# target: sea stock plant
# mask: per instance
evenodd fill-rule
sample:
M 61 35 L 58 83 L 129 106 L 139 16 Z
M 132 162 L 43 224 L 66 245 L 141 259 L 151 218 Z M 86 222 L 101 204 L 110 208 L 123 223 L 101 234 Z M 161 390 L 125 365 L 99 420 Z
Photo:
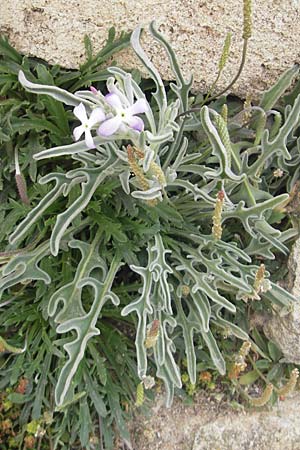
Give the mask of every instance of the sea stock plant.
M 22 413 L 24 421 L 35 420 L 37 435 L 49 425 L 54 438 L 48 437 L 53 448 L 64 448 L 64 433 L 68 433 L 75 447 L 77 435 L 83 447 L 96 449 L 94 425 L 96 411 L 107 448 L 112 448 L 112 439 L 107 430 L 113 421 L 127 445 L 131 446 L 120 405 L 121 385 L 128 392 L 125 403 L 129 404 L 138 385 L 137 405 L 142 403 L 144 388 L 150 390 L 157 378 L 164 383 L 167 405 L 171 406 L 175 388 L 182 388 L 179 359 L 184 357 L 191 384 L 196 384 L 198 366 L 203 356 L 223 376 L 226 372 L 226 358 L 221 349 L 224 335 L 247 342 L 260 355 L 267 357 L 252 332 L 248 319 L 249 311 L 255 310 L 288 312 L 296 299 L 271 279 L 267 264 L 279 254 L 288 255 L 290 243 L 298 234 L 297 223 L 286 214 L 299 174 L 299 136 L 300 98 L 296 90 L 286 98 L 286 107 L 274 108 L 299 71 L 297 66 L 287 71 L 271 89 L 265 93 L 259 105 L 248 105 L 238 112 L 227 108 L 226 97 L 221 97 L 211 104 L 204 101 L 198 112 L 191 103 L 192 78 L 185 79 L 170 45 L 152 23 L 148 29 L 168 55 L 175 81 L 166 86 L 157 70 L 144 51 L 140 42 L 141 26 L 131 34 L 131 46 L 156 86 L 154 93 L 144 92 L 136 76 L 117 67 L 109 67 L 105 72 L 106 85 L 71 92 L 45 80 L 38 82 L 28 69 L 19 71 L 19 81 L 28 93 L 40 96 L 60 111 L 63 122 L 57 121 L 62 133 L 69 133 L 69 122 L 74 123 L 74 142 L 65 137 L 62 145 L 36 150 L 31 157 L 37 165 L 38 181 L 27 188 L 22 172 L 28 165 L 27 159 L 15 152 L 15 167 L 22 204 L 8 227 L 9 242 L 1 255 L 0 290 L 7 312 L 3 312 L 2 326 L 7 331 L 1 341 L 4 351 L 20 354 L 9 361 L 2 387 L 14 385 L 22 375 L 28 380 L 27 399 L 34 402 Z M 25 403 L 24 397 L 8 391 L 8 400 Z M 72 412 L 78 415 L 78 422 L 70 426 L 67 418 Z M 53 414 L 64 415 L 59 427 L 53 420 Z M 135 354 L 131 339 L 135 337 Z

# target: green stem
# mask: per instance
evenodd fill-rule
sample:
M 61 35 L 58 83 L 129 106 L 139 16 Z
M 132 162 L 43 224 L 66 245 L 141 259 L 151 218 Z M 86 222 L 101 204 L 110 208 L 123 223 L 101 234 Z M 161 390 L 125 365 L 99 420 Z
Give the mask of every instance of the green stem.
M 247 51 L 248 41 L 247 37 L 243 43 L 243 48 L 241 62 L 238 71 L 236 75 L 227 87 L 225 88 L 220 92 L 212 96 L 207 98 L 207 95 L 204 101 L 198 106 L 193 108 L 178 115 L 175 119 L 177 121 L 178 118 L 183 117 L 191 113 L 200 111 L 203 105 L 214 100 L 222 95 L 230 89 L 236 82 L 240 76 L 245 64 Z
M 258 368 L 255 362 L 252 357 L 248 354 L 247 357 L 251 363 L 254 369 L 265 382 L 267 385 L 271 383 L 270 382 Z

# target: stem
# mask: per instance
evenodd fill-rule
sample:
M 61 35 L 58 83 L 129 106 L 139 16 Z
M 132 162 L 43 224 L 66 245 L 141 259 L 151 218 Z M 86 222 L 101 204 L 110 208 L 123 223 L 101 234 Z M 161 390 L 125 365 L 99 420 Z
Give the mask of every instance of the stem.
M 247 51 L 248 41 L 247 37 L 243 43 L 243 48 L 241 62 L 238 71 L 236 75 L 227 87 L 225 88 L 220 92 L 212 96 L 207 98 L 207 95 L 204 101 L 200 104 L 200 106 L 195 107 L 178 115 L 175 119 L 176 122 L 178 118 L 179 118 L 187 115 L 193 112 L 197 112 L 201 110 L 202 106 L 208 102 L 214 100 L 222 95 L 230 89 L 236 82 L 240 76 L 245 64 Z M 212 87 L 209 92 L 209 94 L 212 89 Z
M 49 450 L 54 450 L 53 443 L 52 439 L 50 435 L 50 432 L 48 431 L 47 435 L 49 443 Z
M 244 39 L 243 47 L 242 56 L 241 62 L 237 73 L 233 80 L 230 83 L 227 87 L 217 94 L 209 98 L 205 101 L 211 101 L 219 97 L 231 88 L 236 82 L 240 76 L 245 64 L 247 51 L 248 41 L 248 39 Z
M 268 385 L 270 382 L 260 370 L 257 366 L 255 362 L 252 357 L 248 354 L 247 357 L 250 361 L 254 369 L 265 382 Z
M 219 80 L 221 73 L 220 69 L 215 80 L 209 89 L 209 90 L 204 99 L 202 103 L 202 105 L 206 103 L 211 96 L 211 94 L 214 89 L 216 85 Z
M 38 440 L 38 443 L 37 450 L 40 450 L 41 449 L 42 437 L 41 435 Z

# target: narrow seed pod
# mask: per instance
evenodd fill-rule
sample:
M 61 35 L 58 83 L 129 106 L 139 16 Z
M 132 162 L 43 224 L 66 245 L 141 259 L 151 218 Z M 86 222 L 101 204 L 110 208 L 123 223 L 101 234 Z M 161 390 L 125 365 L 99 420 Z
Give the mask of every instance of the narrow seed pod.
M 235 355 L 234 362 L 234 363 L 231 367 L 228 375 L 229 379 L 237 379 L 241 372 L 245 371 L 247 364 L 245 360 L 246 356 L 248 355 L 251 348 L 251 344 L 249 341 L 245 341 L 242 345 L 237 355 Z
M 150 171 L 155 175 L 161 186 L 165 187 L 166 185 L 166 181 L 164 173 L 159 165 L 153 161 L 150 164 Z
M 142 382 L 137 385 L 136 394 L 136 399 L 135 406 L 139 407 L 143 405 L 144 401 L 144 387 L 143 382 Z
M 243 39 L 248 39 L 251 37 L 252 33 L 252 4 L 251 0 L 244 0 L 243 3 Z
M 288 381 L 284 386 L 277 390 L 277 393 L 284 396 L 292 392 L 295 388 L 299 375 L 299 371 L 296 367 L 291 373 L 290 377 Z
M 274 388 L 272 384 L 268 384 L 260 397 L 255 398 L 251 398 L 250 401 L 251 405 L 256 407 L 260 407 L 265 405 L 269 400 L 272 394 Z
M 244 358 L 248 355 L 251 348 L 251 342 L 247 341 L 245 341 L 242 345 L 241 349 L 239 351 L 239 355 L 243 358 Z
M 229 134 L 226 123 L 222 116 L 218 115 L 216 119 L 216 123 L 218 132 L 220 136 L 222 142 L 225 148 L 227 156 L 228 161 L 228 165 L 231 166 L 231 162 L 232 148 Z
M 155 346 L 158 338 L 159 336 L 159 331 L 160 321 L 156 319 L 152 322 L 148 331 L 147 330 L 147 334 L 145 342 L 145 347 L 147 348 L 151 348 Z
M 217 195 L 217 197 L 213 218 L 213 222 L 212 233 L 214 237 L 216 240 L 220 240 L 222 236 L 222 227 L 221 223 L 222 219 L 222 211 L 224 200 L 224 191 L 219 191 Z
M 254 282 L 254 286 L 253 286 L 256 293 L 258 293 L 261 291 L 261 287 L 265 278 L 265 265 L 263 264 L 262 263 L 256 273 Z
M 144 152 L 130 145 L 128 145 L 127 148 L 128 162 L 131 170 L 137 178 L 138 182 L 143 190 L 145 191 L 149 189 L 150 185 L 142 169 L 137 162 L 136 157 L 136 156 L 140 159 L 144 159 Z M 158 202 L 158 199 L 154 198 L 156 199 L 148 200 L 146 202 L 147 204 L 152 207 L 156 206 Z M 161 173 L 159 173 L 159 176 L 161 176 Z M 165 182 L 165 178 L 163 178 L 164 180 Z M 159 167 L 158 165 L 155 166 Z
M 23 203 L 27 205 L 30 205 L 30 202 L 27 193 L 27 187 L 25 179 L 23 175 L 21 174 L 15 174 L 15 178 L 18 191 L 20 198 Z
M 227 62 L 230 50 L 232 33 L 227 33 L 224 44 L 221 56 L 219 63 L 219 72 L 221 72 L 225 66 Z
M 150 172 L 151 172 L 155 175 L 159 182 L 163 187 L 166 186 L 166 181 L 164 173 L 159 165 L 153 161 L 151 161 L 150 166 Z M 135 147 L 133 147 L 135 154 L 139 159 L 143 160 L 144 158 L 144 152 L 141 150 Z
M 143 190 L 148 190 L 149 188 L 149 184 L 141 168 L 138 164 L 136 160 L 134 150 L 132 146 L 128 145 L 127 149 L 128 161 L 131 171 L 133 172 L 137 179 L 140 185 Z
M 228 377 L 230 380 L 238 378 L 241 372 L 244 372 L 247 366 L 246 362 L 241 357 L 237 357 L 236 360 L 231 366 L 228 373 Z M 237 360 L 240 359 L 240 361 Z
M 143 158 L 144 160 L 144 152 L 136 147 L 133 147 L 133 150 L 137 157 L 142 160 Z
M 222 106 L 220 114 L 226 124 L 227 124 L 228 118 L 228 109 L 227 104 L 223 104 L 223 106 Z

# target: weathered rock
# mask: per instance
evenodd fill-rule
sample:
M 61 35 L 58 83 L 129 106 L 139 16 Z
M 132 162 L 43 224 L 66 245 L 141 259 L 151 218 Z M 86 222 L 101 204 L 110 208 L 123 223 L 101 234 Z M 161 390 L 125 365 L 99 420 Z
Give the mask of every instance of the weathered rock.
M 194 74 L 196 88 L 205 91 L 212 84 L 217 72 L 219 59 L 227 32 L 233 32 L 232 48 L 226 69 L 218 85 L 218 90 L 224 88 L 236 73 L 241 56 L 242 44 L 242 1 L 229 0 L 225 2 L 221 0 L 171 0 L 167 1 L 147 0 L 86 0 L 82 2 L 75 0 L 6 0 L 1 3 L 0 32 L 7 35 L 20 52 L 42 58 L 51 63 L 58 63 L 66 67 L 73 68 L 84 60 L 83 34 L 90 35 L 96 50 L 101 49 L 110 27 L 115 26 L 117 31 L 134 29 L 138 24 L 147 23 L 154 19 L 160 24 L 160 29 L 172 43 L 185 74 Z M 249 93 L 254 97 L 271 85 L 282 72 L 293 65 L 299 58 L 300 39 L 299 26 L 300 4 L 299 0 L 258 0 L 253 3 L 253 37 L 250 41 L 246 67 L 232 91 L 242 97 Z M 146 36 L 145 47 L 150 57 L 159 68 L 164 79 L 173 79 L 167 60 L 158 44 Z M 117 58 L 120 64 L 127 67 L 138 66 L 137 60 L 132 52 L 125 51 Z
M 274 407 L 271 411 L 265 412 L 255 412 L 244 414 L 221 416 L 216 420 L 200 427 L 196 434 L 194 443 L 193 450 L 277 450 L 300 450 L 300 418 L 299 414 L 300 402 L 300 395 L 280 403 L 278 407 Z
M 265 321 L 263 328 L 266 335 L 270 340 L 274 341 L 282 352 L 286 360 L 296 364 L 300 364 L 300 239 L 298 239 L 294 245 L 288 262 L 289 274 L 288 286 L 287 287 L 299 301 L 294 303 L 292 312 L 285 316 L 281 317 L 280 314 L 274 314 L 272 317 Z

